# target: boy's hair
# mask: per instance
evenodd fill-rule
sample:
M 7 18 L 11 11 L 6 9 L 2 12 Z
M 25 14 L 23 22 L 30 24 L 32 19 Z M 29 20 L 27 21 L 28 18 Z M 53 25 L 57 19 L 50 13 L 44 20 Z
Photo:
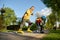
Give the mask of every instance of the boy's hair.
M 30 9 L 33 7 L 34 7 L 33 5 Z

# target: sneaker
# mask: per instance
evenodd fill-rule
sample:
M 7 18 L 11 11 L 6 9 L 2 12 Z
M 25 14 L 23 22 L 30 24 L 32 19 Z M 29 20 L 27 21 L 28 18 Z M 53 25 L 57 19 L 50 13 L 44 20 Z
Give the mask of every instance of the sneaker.
M 27 32 L 32 32 L 32 30 L 28 29 Z
M 19 33 L 24 34 L 24 33 L 22 30 L 18 30 L 17 33 Z
M 44 31 L 39 32 L 42 33 L 44 33 Z

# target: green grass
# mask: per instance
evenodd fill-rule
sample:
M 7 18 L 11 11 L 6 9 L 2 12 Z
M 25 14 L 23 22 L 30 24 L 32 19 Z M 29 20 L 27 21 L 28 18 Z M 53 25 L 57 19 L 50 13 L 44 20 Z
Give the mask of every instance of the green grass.
M 13 32 L 15 30 L 13 30 L 1 29 L 0 32 Z
M 3 29 L 1 30 L 0 31 L 1 32 L 7 32 L 7 30 Z
M 43 40 L 60 40 L 60 30 L 50 30 L 50 32 L 46 35 L 47 36 L 42 39 Z

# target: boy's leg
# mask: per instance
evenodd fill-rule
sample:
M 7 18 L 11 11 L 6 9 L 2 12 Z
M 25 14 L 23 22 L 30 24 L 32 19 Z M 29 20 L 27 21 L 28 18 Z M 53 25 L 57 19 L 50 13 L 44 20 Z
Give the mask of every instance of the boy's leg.
M 20 30 L 19 28 L 18 32 L 23 34 L 24 32 L 22 30 L 23 25 L 24 27 L 25 21 L 26 20 L 22 20 L 20 26 Z
M 30 32 L 32 32 L 32 30 L 30 30 L 32 23 L 31 24 L 30 20 L 26 21 L 29 23 L 27 31 Z
M 39 32 L 40 34 L 41 27 L 39 22 Z
M 40 32 L 40 26 L 38 22 L 37 25 L 37 32 Z
M 40 28 L 40 33 L 42 30 L 42 25 L 40 25 L 41 29 Z
M 41 25 L 41 29 L 40 32 L 43 33 L 44 33 L 43 29 L 43 25 Z

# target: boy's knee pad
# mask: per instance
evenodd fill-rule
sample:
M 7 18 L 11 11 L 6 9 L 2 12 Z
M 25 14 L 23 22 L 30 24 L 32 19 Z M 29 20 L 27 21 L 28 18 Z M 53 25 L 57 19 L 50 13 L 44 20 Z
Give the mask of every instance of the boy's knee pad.
M 32 25 L 32 22 L 29 22 L 29 25 Z

